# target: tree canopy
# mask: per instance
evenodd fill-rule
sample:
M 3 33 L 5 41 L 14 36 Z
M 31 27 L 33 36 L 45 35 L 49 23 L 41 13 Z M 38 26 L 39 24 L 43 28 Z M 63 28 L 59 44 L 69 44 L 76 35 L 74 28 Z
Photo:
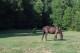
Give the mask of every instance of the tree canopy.
M 65 30 L 80 30 L 80 0 L 0 0 L 0 29 L 4 29 L 15 28 L 25 28 L 30 29 L 35 27 L 40 28 L 41 28 L 46 25 L 58 26 Z

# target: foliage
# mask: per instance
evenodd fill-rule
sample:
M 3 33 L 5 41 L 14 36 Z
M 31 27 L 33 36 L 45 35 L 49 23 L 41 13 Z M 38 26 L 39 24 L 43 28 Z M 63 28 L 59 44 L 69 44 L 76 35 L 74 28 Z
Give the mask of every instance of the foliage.
M 37 28 L 41 28 L 46 25 L 53 25 L 58 26 L 65 30 L 71 29 L 74 30 L 80 30 L 80 0 L 0 0 L 0 29 L 4 30 L 2 29 L 17 28 L 24 28 L 31 29 L 36 27 L 37 25 Z
M 32 33 L 36 33 L 36 30 L 38 29 L 34 28 L 32 29 Z

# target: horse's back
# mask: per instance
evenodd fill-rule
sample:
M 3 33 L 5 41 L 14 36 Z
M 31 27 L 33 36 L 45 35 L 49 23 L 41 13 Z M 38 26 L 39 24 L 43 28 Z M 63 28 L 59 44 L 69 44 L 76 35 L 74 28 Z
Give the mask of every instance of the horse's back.
M 48 31 L 49 33 L 54 34 L 56 30 L 56 28 L 54 27 L 50 27 L 50 29 Z
M 46 33 L 53 33 L 53 34 L 57 32 L 58 33 L 59 32 L 59 28 L 57 27 L 45 26 L 43 28 L 43 32 Z
M 48 26 L 44 26 L 43 28 L 43 32 L 46 33 L 48 33 L 48 31 L 50 27 Z

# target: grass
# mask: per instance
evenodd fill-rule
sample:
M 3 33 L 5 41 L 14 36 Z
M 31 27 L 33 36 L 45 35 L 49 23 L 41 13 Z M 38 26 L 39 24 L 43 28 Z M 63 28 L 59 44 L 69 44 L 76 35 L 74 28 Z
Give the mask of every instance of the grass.
M 62 41 L 58 41 L 60 40 L 55 41 L 53 40 L 54 36 L 53 34 L 49 34 L 48 36 L 48 40 L 50 41 L 45 41 L 45 39 L 42 41 L 41 42 L 42 33 L 43 32 L 39 31 L 36 33 L 32 34 L 30 29 L 29 31 L 27 30 L 7 30 L 9 31 L 4 31 L 0 33 L 0 53 L 80 53 L 80 32 L 73 31 L 69 31 L 63 32 L 64 36 L 64 40 Z M 59 36 L 58 34 L 58 38 L 59 40 Z

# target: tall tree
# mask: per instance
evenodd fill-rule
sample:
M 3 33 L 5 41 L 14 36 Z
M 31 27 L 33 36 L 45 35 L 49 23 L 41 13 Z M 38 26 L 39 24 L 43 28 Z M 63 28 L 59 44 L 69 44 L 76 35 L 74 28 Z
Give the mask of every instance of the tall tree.
M 63 20 L 62 20 L 64 13 L 64 12 L 66 8 L 66 4 L 65 0 L 59 0 L 61 1 L 57 0 L 53 0 L 52 3 L 51 8 L 52 6 L 52 12 L 54 13 L 51 14 L 51 18 L 53 21 L 53 25 L 62 26 L 63 21 L 62 23 Z

